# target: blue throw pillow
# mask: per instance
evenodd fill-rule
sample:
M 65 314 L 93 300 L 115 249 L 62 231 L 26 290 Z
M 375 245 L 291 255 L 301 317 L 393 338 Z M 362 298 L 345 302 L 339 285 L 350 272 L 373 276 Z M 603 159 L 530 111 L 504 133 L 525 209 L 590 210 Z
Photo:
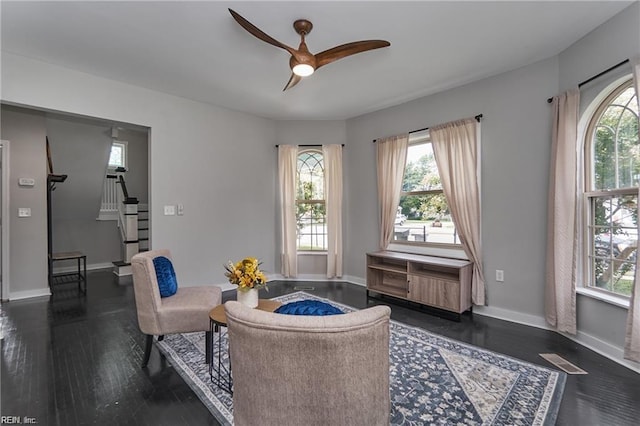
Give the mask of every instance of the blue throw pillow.
M 177 291 L 178 286 L 177 284 L 176 275 L 171 261 L 167 258 L 163 256 L 160 256 L 153 259 L 153 262 L 159 287 L 161 297 L 168 297 L 174 295 Z
M 323 316 L 327 315 L 344 314 L 341 310 L 325 302 L 313 300 L 303 300 L 301 301 L 292 302 L 281 306 L 275 310 L 275 313 L 294 315 L 300 315 Z

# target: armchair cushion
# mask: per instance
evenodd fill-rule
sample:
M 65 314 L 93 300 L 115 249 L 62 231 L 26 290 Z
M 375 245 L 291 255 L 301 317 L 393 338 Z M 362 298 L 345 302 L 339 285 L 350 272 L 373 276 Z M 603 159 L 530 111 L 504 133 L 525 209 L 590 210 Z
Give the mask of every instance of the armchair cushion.
M 334 306 L 325 302 L 314 300 L 303 300 L 285 304 L 276 309 L 275 313 L 294 315 L 299 315 L 322 316 L 328 315 L 343 314 L 341 310 Z
M 159 256 L 153 259 L 153 263 L 161 297 L 167 297 L 172 296 L 176 293 L 178 288 L 175 271 L 171 262 L 167 257 Z

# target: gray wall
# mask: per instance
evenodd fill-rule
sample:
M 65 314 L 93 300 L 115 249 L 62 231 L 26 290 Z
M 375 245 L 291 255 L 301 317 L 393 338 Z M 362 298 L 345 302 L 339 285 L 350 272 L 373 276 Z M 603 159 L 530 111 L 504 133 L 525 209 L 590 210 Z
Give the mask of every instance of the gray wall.
M 487 289 L 487 300 L 490 305 L 538 316 L 543 312 L 543 297 L 545 262 L 545 239 L 550 130 L 550 110 L 545 98 L 557 91 L 557 59 L 550 59 L 514 71 L 388 109 L 349 120 L 347 124 L 349 146 L 345 168 L 349 176 L 347 195 L 347 215 L 349 219 L 345 264 L 347 274 L 364 278 L 365 270 L 364 252 L 378 249 L 378 219 L 374 139 L 401 133 L 483 113 L 481 154 L 482 160 L 482 243 Z M 496 283 L 495 269 L 504 269 L 505 283 Z
M 10 269 L 11 273 L 10 296 L 18 298 L 48 294 L 47 275 L 47 223 L 46 200 L 46 151 L 45 146 L 46 128 L 44 115 L 41 113 L 2 106 L 1 111 L 0 139 L 9 140 L 11 145 L 9 197 L 11 209 L 10 216 Z M 18 187 L 18 178 L 34 178 L 36 184 L 32 187 Z M 31 208 L 32 217 L 18 218 L 17 211 L 21 206 Z
M 130 123 L 150 129 L 149 162 L 151 240 L 154 248 L 171 248 L 180 285 L 187 286 L 208 283 L 225 284 L 223 263 L 251 255 L 261 258 L 266 272 L 275 271 L 276 178 L 275 123 L 270 120 L 86 74 L 2 51 L 2 100 L 7 103 L 98 118 L 120 123 Z M 164 216 L 164 205 L 184 204 L 184 216 Z M 31 267 L 26 258 L 12 268 L 12 275 Z M 20 291 L 24 283 L 11 281 L 11 292 Z M 31 284 L 46 290 L 46 278 Z M 44 229 L 40 236 L 46 249 Z M 46 254 L 41 265 L 46 271 Z
M 103 184 L 112 141 L 110 125 L 80 118 L 53 116 L 48 115 L 46 119 L 47 133 L 49 140 L 53 165 L 55 174 L 68 174 L 66 181 L 56 185 L 56 190 L 52 192 L 52 239 L 54 252 L 82 251 L 87 257 L 88 267 L 96 266 L 101 267 L 108 266 L 114 261 L 121 259 L 120 239 L 116 221 L 97 221 L 101 203 Z M 56 262 L 55 269 L 73 266 L 74 263 Z
M 365 269 L 364 252 L 377 249 L 378 234 L 377 199 L 375 181 L 375 150 L 371 140 L 482 113 L 482 243 L 488 307 L 475 309 L 478 312 L 544 327 L 544 294 L 548 183 L 551 125 L 551 110 L 545 99 L 565 90 L 623 60 L 640 55 L 640 4 L 636 3 L 589 34 L 558 56 L 494 77 L 398 106 L 362 116 L 347 121 L 349 148 L 345 153 L 349 182 L 346 195 L 348 224 L 345 265 L 348 275 L 363 277 Z M 627 309 L 578 294 L 578 341 L 621 361 Z M 495 282 L 495 269 L 505 270 L 505 283 Z

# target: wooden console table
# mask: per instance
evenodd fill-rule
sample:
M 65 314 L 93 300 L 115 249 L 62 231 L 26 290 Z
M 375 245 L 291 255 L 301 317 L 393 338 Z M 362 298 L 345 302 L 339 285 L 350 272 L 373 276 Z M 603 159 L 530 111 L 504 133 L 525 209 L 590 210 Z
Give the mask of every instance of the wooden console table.
M 388 251 L 382 251 L 367 254 L 367 296 L 372 292 L 414 302 L 457 314 L 458 320 L 460 314 L 471 308 L 471 292 L 472 262 L 461 260 Z

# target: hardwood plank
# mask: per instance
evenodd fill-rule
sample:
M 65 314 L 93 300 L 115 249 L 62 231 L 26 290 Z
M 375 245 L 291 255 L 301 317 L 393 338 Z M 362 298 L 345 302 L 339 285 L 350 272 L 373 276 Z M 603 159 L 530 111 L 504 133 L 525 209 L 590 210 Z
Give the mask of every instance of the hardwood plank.
M 1 364 L 0 403 L 2 414 L 36 417 L 38 424 L 60 426 L 83 424 L 136 425 L 214 425 L 218 424 L 190 388 L 154 347 L 147 370 L 139 368 L 144 349 L 144 338 L 138 328 L 130 278 L 119 279 L 107 271 L 88 271 L 91 289 L 87 296 L 56 303 L 43 298 L 0 304 L 0 319 L 3 335 L 0 341 Z M 365 298 L 365 287 L 339 282 L 304 282 L 315 289 L 308 292 L 359 308 L 381 304 L 390 304 L 393 319 L 533 363 L 552 367 L 537 354 L 548 352 L 557 353 L 567 360 L 588 371 L 588 375 L 568 376 L 557 424 L 562 425 L 635 425 L 640 417 L 640 375 L 631 371 L 556 333 L 477 315 L 463 314 L 459 323 L 409 308 L 404 304 Z M 260 297 L 268 298 L 293 292 L 300 281 L 271 282 L 269 292 L 261 291 Z M 235 292 L 225 292 L 223 300 L 235 299 Z

